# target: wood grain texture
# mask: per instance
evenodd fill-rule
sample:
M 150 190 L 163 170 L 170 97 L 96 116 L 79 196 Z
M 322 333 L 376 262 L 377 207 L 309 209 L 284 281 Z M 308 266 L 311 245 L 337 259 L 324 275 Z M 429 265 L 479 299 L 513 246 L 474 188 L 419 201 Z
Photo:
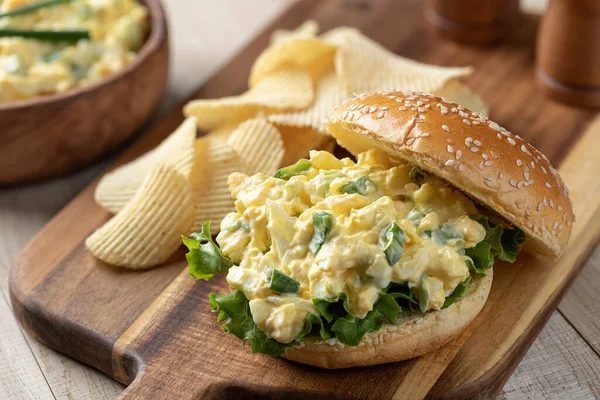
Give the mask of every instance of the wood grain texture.
M 13 184 L 42 179 L 71 171 L 88 163 L 113 150 L 133 134 L 146 120 L 159 103 L 166 87 L 169 55 L 166 20 L 159 0 L 144 0 L 149 10 L 151 25 L 149 37 L 132 64 L 108 78 L 87 87 L 74 89 L 65 93 L 38 97 L 22 101 L 0 105 L 0 185 Z
M 562 127 L 567 127 L 570 137 L 575 137 L 579 131 L 577 128 L 584 124 L 585 119 L 588 116 L 584 113 L 580 113 L 576 112 L 569 115 L 567 123 Z M 186 308 L 182 311 L 187 311 L 187 315 L 192 315 L 200 310 L 206 311 L 206 307 L 205 300 L 198 298 L 199 303 L 194 303 L 194 296 L 188 295 L 185 302 Z M 185 335 L 180 335 L 177 337 L 184 336 L 179 343 L 186 345 L 189 353 L 191 353 L 190 349 L 194 349 L 196 345 L 202 341 L 202 337 L 199 335 L 195 335 L 192 337 L 185 337 Z M 171 325 L 164 325 L 163 328 L 164 332 L 160 335 L 156 332 L 147 332 L 145 336 L 156 335 L 161 336 L 161 340 L 166 341 L 170 340 L 169 337 L 169 333 L 178 328 L 177 321 L 168 321 L 175 323 Z M 222 343 L 220 342 L 218 348 L 222 348 L 233 351 L 239 351 L 239 342 L 230 338 L 222 338 Z M 230 386 L 219 385 L 217 384 L 208 389 L 212 390 L 211 394 L 212 393 L 223 393 L 224 390 L 226 393 L 230 393 L 226 390 L 231 390 L 231 393 L 235 393 L 237 388 L 238 393 L 243 389 L 240 387 L 236 387 L 236 385 Z M 436 48 L 429 43 L 428 44 L 426 39 L 425 44 L 426 49 L 421 55 L 425 58 L 430 57 L 430 61 L 435 62 L 436 56 L 430 52 L 435 52 Z M 509 112 L 506 114 L 507 118 L 503 121 L 499 121 L 506 125 L 510 125 L 506 122 L 512 121 L 517 124 L 521 123 L 522 127 L 527 127 L 527 122 L 519 122 L 518 119 L 515 119 L 515 109 L 513 112 Z M 244 361 L 238 360 L 231 365 L 238 365 L 241 369 L 246 369 L 247 365 L 251 365 L 255 364 L 255 358 L 253 358 L 249 361 Z M 129 339 L 123 342 L 127 345 L 125 347 L 132 349 L 130 355 L 135 355 L 135 340 Z M 323 14 L 322 18 L 326 18 L 324 16 L 336 14 L 334 10 L 327 8 L 330 6 L 325 6 L 320 10 Z M 356 397 L 373 395 L 373 393 L 363 389 L 355 392 Z M 562 152 L 550 144 L 550 148 L 554 151 L 554 156 L 559 158 L 566 153 L 566 150 Z M 211 319 L 210 326 L 209 325 L 210 331 L 206 333 L 213 333 L 218 332 L 219 329 L 214 322 L 214 319 Z M 493 89 L 487 91 L 483 91 L 484 97 L 486 97 L 486 100 L 490 99 L 495 98 L 494 94 Z M 186 360 L 184 357 L 173 362 L 171 362 L 171 366 L 175 365 L 177 366 L 182 365 L 186 365 Z M 183 294 L 175 291 L 173 295 L 173 301 L 181 300 Z M 255 387 L 250 389 L 246 388 L 244 393 L 252 393 L 256 394 L 260 388 Z M 288 28 L 293 26 L 298 23 L 295 19 L 291 18 L 284 23 L 289 23 Z M 568 139 L 566 140 L 561 136 L 558 142 L 568 146 L 570 140 Z M 130 358 L 134 361 L 138 363 L 144 359 L 137 352 L 137 359 Z M 364 29 L 370 34 L 377 39 L 377 36 L 372 31 L 377 28 L 372 27 L 370 32 L 368 29 Z M 371 18 L 369 24 L 377 25 L 377 18 Z M 415 17 L 416 14 L 413 14 L 411 19 L 411 15 L 409 12 L 406 19 L 417 20 Z M 167 347 L 161 348 L 163 349 L 157 348 L 155 352 L 166 352 Z M 51 283 L 51 278 L 47 277 L 48 281 L 42 280 L 42 285 Z M 371 375 L 373 380 L 379 380 L 381 377 L 376 374 Z M 118 304 L 114 304 L 116 312 L 120 312 L 121 308 Z M 304 16 L 299 16 L 298 18 L 300 21 L 310 15 L 305 13 Z M 344 23 L 343 19 L 348 17 L 348 15 L 343 15 L 338 18 L 343 21 L 340 23 Z M 494 112 L 503 110 L 504 109 L 494 108 L 491 110 Z M 133 364 L 129 366 L 125 365 L 127 368 L 131 368 L 131 370 L 135 370 Z M 215 95 L 219 95 L 217 88 L 213 88 Z M 70 254 L 71 258 L 71 262 L 77 255 L 75 254 Z M 318 388 L 314 387 L 310 387 L 308 389 L 313 390 L 312 394 Z M 399 48 L 392 46 L 388 46 L 395 50 L 399 52 Z M 551 129 L 550 128 L 549 132 L 560 132 L 559 130 Z M 88 282 L 84 282 L 83 285 L 90 285 L 93 283 L 90 281 Z M 147 369 L 155 365 L 153 364 L 147 363 Z M 539 131 L 540 127 L 536 127 L 534 132 L 540 133 Z M 181 288 L 182 292 L 188 291 L 187 287 Z M 121 339 L 117 337 L 114 343 L 118 343 Z M 168 385 L 172 384 L 176 384 L 178 382 L 167 382 Z M 383 14 L 380 10 L 379 14 L 382 19 L 384 14 Z M 240 85 L 237 90 L 241 91 L 243 87 Z M 235 85 L 231 85 L 228 89 L 235 88 Z M 83 296 L 82 292 L 75 295 L 78 296 Z M 126 354 L 128 351 L 121 351 L 121 354 Z M 404 35 L 404 40 L 408 40 L 407 35 Z M 111 331 L 116 328 L 114 326 L 109 328 Z M 121 335 L 122 338 L 127 338 L 127 335 Z M 200 308 L 196 308 L 197 304 L 201 304 Z M 136 325 L 142 321 L 137 319 Z M 123 333 L 128 332 L 129 328 L 127 328 Z M 151 340 L 147 336 L 144 340 Z M 486 73 L 486 75 L 490 73 L 489 69 Z M 474 87 L 478 88 L 478 87 L 471 82 Z M 136 343 L 144 343 L 141 340 Z M 392 380 L 392 383 L 396 383 L 396 380 Z M 127 295 L 124 299 L 129 300 Z M 214 318 L 213 314 L 208 317 Z M 179 287 L 178 285 L 175 285 L 175 289 Z M 153 305 L 154 301 L 148 303 Z M 164 126 L 168 126 L 168 123 L 162 127 L 165 129 Z M 168 134 L 166 131 L 161 134 Z M 106 317 L 100 316 L 98 318 L 104 318 Z M 525 90 L 525 93 L 531 94 Z M 271 385 L 273 379 L 271 376 Z M 54 233 L 60 232 L 55 230 Z M 129 356 L 127 356 L 122 358 L 125 359 Z M 135 385 L 130 388 L 134 389 Z M 333 24 L 336 22 L 331 22 L 329 23 Z M 240 72 L 240 76 L 244 73 Z M 122 305 L 123 308 L 127 305 Z M 286 396 L 286 393 L 281 394 Z M 227 389 L 232 387 L 234 389 Z M 271 392 L 272 395 L 276 393 Z M 357 7 L 352 5 L 351 7 Z M 356 18 L 357 21 L 360 18 Z M 264 35 L 262 40 L 264 41 Z M 481 53 L 479 57 L 482 57 Z M 485 54 L 488 56 L 491 54 Z M 441 63 L 444 61 L 438 61 Z M 543 137 L 539 140 L 543 140 Z M 61 232 L 67 232 L 66 230 Z M 141 312 L 144 310 L 140 310 L 140 314 Z M 149 356 L 151 354 L 145 354 Z M 274 360 L 268 359 L 266 359 L 272 361 Z M 163 389 L 162 387 L 157 389 Z M 521 79 L 524 80 L 523 76 Z M 568 117 L 569 113 L 566 114 Z M 395 10 L 398 12 L 398 9 Z M 465 62 L 469 63 L 470 61 Z M 128 393 L 131 395 L 131 392 Z M 415 32 L 415 36 L 417 35 Z M 474 77 L 474 79 L 478 77 Z M 260 358 L 260 356 L 256 356 Z M 316 382 L 314 385 L 316 386 Z M 291 393 L 287 393 L 288 395 Z M 397 46 L 401 47 L 400 45 Z
M 600 371 L 600 360 L 589 347 L 583 347 L 577 346 L 578 334 L 560 314 L 555 312 L 544 329 L 504 388 L 498 400 L 515 400 L 538 399 L 554 400 L 571 399 L 600 399 L 600 387 L 598 383 L 598 375 Z M 573 358 L 576 363 L 566 361 Z

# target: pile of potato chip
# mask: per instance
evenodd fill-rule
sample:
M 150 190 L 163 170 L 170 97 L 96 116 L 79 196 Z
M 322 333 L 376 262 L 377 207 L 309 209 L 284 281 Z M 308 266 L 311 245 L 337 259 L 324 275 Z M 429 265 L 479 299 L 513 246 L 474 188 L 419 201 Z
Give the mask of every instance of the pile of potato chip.
M 141 157 L 106 174 L 96 187 L 95 198 L 98 204 L 116 215 L 86 240 L 86 246 L 96 257 L 109 264 L 136 269 L 147 268 L 163 264 L 180 247 L 180 236 L 199 230 L 205 221 L 212 221 L 213 234 L 217 233 L 222 218 L 234 208 L 227 184 L 227 176 L 233 172 L 274 174 L 281 166 L 288 165 L 307 155 L 310 149 L 333 150 L 335 143 L 324 127 L 324 121 L 331 110 L 356 93 L 402 89 L 409 89 L 436 93 L 486 115 L 486 110 L 482 100 L 456 79 L 471 74 L 471 68 L 452 68 L 427 65 L 397 56 L 352 28 L 340 27 L 318 36 L 318 25 L 313 21 L 308 21 L 294 31 L 277 31 L 273 33 L 270 46 L 255 61 L 249 77 L 249 90 L 239 96 L 193 100 L 184 107 L 185 122 L 157 147 Z M 197 138 L 197 130 L 208 131 L 206 135 Z

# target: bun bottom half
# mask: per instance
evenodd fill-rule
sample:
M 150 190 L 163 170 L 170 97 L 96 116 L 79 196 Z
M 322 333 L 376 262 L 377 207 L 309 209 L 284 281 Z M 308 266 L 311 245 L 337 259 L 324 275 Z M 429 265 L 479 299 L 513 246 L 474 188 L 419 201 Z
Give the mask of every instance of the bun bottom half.
M 458 301 L 445 309 L 429 312 L 425 314 L 415 313 L 408 315 L 401 315 L 397 325 L 384 325 L 378 332 L 368 332 L 358 346 L 347 346 L 335 339 L 324 340 L 309 338 L 298 344 L 284 356 L 286 359 L 323 368 L 332 369 L 376 365 L 401 361 L 417 357 L 439 348 L 458 336 L 464 331 L 482 310 L 490 292 L 493 278 L 493 272 L 490 268 L 486 277 L 474 279 L 467 286 L 464 296 Z

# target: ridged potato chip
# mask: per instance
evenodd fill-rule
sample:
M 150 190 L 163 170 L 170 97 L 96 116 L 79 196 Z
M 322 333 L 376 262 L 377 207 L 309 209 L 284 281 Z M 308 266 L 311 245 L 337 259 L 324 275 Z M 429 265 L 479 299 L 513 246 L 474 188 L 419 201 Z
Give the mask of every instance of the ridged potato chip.
M 398 89 L 405 89 L 432 92 L 441 88 L 448 80 L 471 74 L 472 68 L 466 67 L 444 67 L 425 64 L 401 57 L 389 51 L 378 43 L 368 38 L 355 29 L 347 28 L 340 28 L 333 32 L 325 35 L 323 40 L 339 46 L 336 56 L 335 63 L 336 70 L 346 88 L 350 92 L 362 93 Z
M 279 125 L 302 127 L 310 127 L 320 132 L 324 135 L 328 135 L 323 122 L 332 110 L 350 97 L 350 96 L 334 72 L 330 72 L 319 81 L 316 91 L 315 101 L 310 107 L 305 110 L 287 113 L 278 113 L 269 115 L 266 119 Z
M 438 95 L 462 105 L 471 110 L 479 113 L 484 116 L 488 117 L 488 110 L 486 105 L 482 98 L 477 94 L 471 91 L 469 87 L 457 80 L 454 79 L 447 82 L 441 89 L 434 91 L 434 94 Z
M 191 117 L 185 120 L 173 133 L 154 149 L 133 161 L 119 167 L 105 175 L 98 184 L 95 190 L 95 201 L 105 209 L 113 213 L 120 211 L 132 199 L 150 171 L 160 163 L 172 164 L 184 177 L 189 177 L 195 161 L 193 145 L 197 131 L 195 118 Z
M 143 269 L 159 265 L 167 260 L 181 245 L 181 235 L 189 232 L 194 220 L 194 205 L 192 199 L 192 189 L 187 179 L 175 166 L 167 164 L 159 164 L 152 169 L 135 195 L 126 206 L 109 221 L 87 238 L 85 244 L 94 256 L 109 264 L 135 269 Z
M 224 216 L 234 209 L 234 201 L 231 197 L 227 182 L 228 176 L 234 172 L 248 173 L 248 169 L 234 149 L 230 147 L 226 140 L 222 137 L 214 137 L 209 136 L 198 139 L 195 144 L 198 160 L 198 168 L 194 170 L 191 181 L 193 189 L 193 195 L 195 206 L 195 216 L 192 231 L 200 231 L 203 223 L 211 220 L 211 234 L 218 234 L 220 223 Z
M 313 38 L 317 35 L 319 30 L 319 26 L 317 22 L 313 20 L 307 20 L 297 28 L 293 30 L 288 30 L 282 29 L 274 31 L 271 36 L 271 45 L 274 45 L 286 42 L 291 40 Z
M 334 55 L 336 51 L 337 47 L 322 40 L 317 38 L 308 38 L 290 40 L 268 47 L 257 59 L 253 65 L 250 75 L 249 82 L 250 88 L 255 87 L 268 76 L 288 65 L 297 65 L 305 68 L 313 79 L 318 80 L 323 72 L 328 70 L 328 66 L 333 64 Z
M 265 77 L 254 87 L 241 95 L 214 99 L 203 99 L 190 101 L 184 108 L 184 115 L 196 117 L 198 128 L 206 130 L 215 129 L 226 123 L 240 122 L 253 117 L 262 110 L 268 112 L 295 109 L 303 109 L 312 103 L 314 96 L 312 80 L 307 72 L 302 66 L 287 65 Z
M 274 174 L 278 169 L 284 154 L 284 145 L 280 133 L 274 125 L 270 123 L 265 119 L 254 119 L 246 121 L 239 125 L 235 131 L 228 137 L 227 144 L 235 151 L 242 162 L 247 168 L 248 173 L 253 174 L 260 172 L 269 175 Z
M 325 136 L 320 132 L 309 127 L 295 127 L 279 125 L 277 127 L 280 132 L 285 150 L 284 155 L 280 162 L 279 167 L 283 167 L 293 164 L 302 158 L 308 157 L 310 150 L 323 150 L 332 151 L 335 146 L 335 139 L 329 136 Z

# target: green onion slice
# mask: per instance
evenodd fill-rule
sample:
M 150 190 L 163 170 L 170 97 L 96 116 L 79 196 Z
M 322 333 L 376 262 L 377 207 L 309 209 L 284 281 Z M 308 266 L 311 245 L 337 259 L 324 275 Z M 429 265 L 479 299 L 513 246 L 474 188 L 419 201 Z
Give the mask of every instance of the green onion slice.
M 39 9 L 45 8 L 53 6 L 72 2 L 74 0 L 50 0 L 46 1 L 43 1 L 29 5 L 4 13 L 0 13 L 0 18 L 9 17 L 26 14 L 30 13 Z
M 299 161 L 294 164 L 287 167 L 282 168 L 274 174 L 274 178 L 277 178 L 286 180 L 307 170 L 312 167 L 312 163 L 308 160 L 304 159 L 300 159 Z
M 273 291 L 282 294 L 288 293 L 297 294 L 300 288 L 300 283 L 295 280 L 294 279 L 275 269 L 270 267 L 268 267 L 265 272 L 266 278 L 267 287 Z
M 366 195 L 369 185 L 375 185 L 372 181 L 367 175 L 363 175 L 356 179 L 357 180 L 350 181 L 344 185 L 340 187 L 340 192 L 348 194 L 355 194 Z
M 90 39 L 90 35 L 88 30 L 72 30 L 66 31 L 44 30 L 32 30 L 10 29 L 0 29 L 0 37 L 18 37 L 49 41 L 62 41 L 75 42 L 82 39 Z
M 386 257 L 390 267 L 396 264 L 402 256 L 404 248 L 404 242 L 408 241 L 408 238 L 404 231 L 394 222 L 392 222 L 382 230 L 379 239 L 379 244 Z
M 309 249 L 312 253 L 316 254 L 321 248 L 332 232 L 334 220 L 333 216 L 327 212 L 317 212 L 313 214 L 312 221 L 314 232 L 312 237 L 309 243 Z

